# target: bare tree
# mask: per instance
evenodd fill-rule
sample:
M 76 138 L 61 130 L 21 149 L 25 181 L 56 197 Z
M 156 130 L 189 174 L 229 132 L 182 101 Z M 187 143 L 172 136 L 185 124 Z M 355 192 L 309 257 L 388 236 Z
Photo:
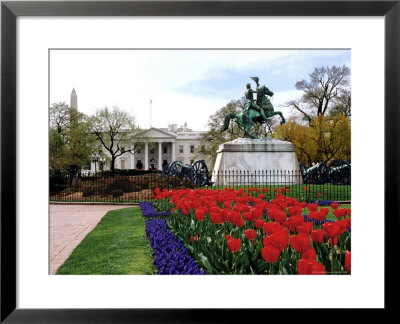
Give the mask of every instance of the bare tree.
M 317 116 L 326 114 L 331 109 L 337 105 L 341 97 L 345 96 L 345 94 L 350 95 L 350 69 L 345 65 L 339 67 L 335 66 L 329 67 L 317 67 L 310 75 L 310 81 L 302 80 L 295 83 L 296 89 L 301 90 L 304 92 L 300 99 L 289 101 L 286 105 L 292 108 L 300 113 L 304 120 L 310 123 Z
M 344 90 L 342 94 L 336 98 L 335 103 L 333 107 L 329 113 L 333 116 L 337 114 L 341 114 L 345 116 L 346 117 L 350 117 L 351 115 L 351 96 L 350 91 L 346 90 Z
M 64 132 L 67 128 L 70 122 L 70 108 L 65 102 L 62 102 L 58 103 L 53 103 L 51 107 L 49 109 L 50 129 L 55 129 L 60 134 Z
M 145 135 L 135 123 L 135 117 L 115 106 L 111 111 L 107 107 L 97 111 L 91 119 L 91 128 L 93 133 L 100 142 L 102 146 L 111 156 L 111 171 L 114 172 L 115 168 L 115 162 L 116 158 L 127 152 L 133 155 L 134 147 L 138 147 L 138 143 L 142 143 L 146 141 Z

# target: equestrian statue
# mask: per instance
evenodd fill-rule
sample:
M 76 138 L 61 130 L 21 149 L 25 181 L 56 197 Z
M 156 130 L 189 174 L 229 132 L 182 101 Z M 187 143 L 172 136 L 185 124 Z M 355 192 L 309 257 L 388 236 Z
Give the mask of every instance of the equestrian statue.
M 256 82 L 256 90 L 252 90 L 249 82 L 246 86 L 247 89 L 245 93 L 246 103 L 245 108 L 239 114 L 231 113 L 225 116 L 224 125 L 220 132 L 227 130 L 231 119 L 235 119 L 239 127 L 244 129 L 244 136 L 256 139 L 259 137 L 248 132 L 254 123 L 264 124 L 271 116 L 278 115 L 281 117 L 281 124 L 285 124 L 285 119 L 283 115 L 280 111 L 275 111 L 268 97 L 266 96 L 273 96 L 274 93 L 268 89 L 265 85 L 259 86 L 259 77 L 251 77 L 252 80 Z M 253 95 L 255 92 L 257 96 L 255 101 Z

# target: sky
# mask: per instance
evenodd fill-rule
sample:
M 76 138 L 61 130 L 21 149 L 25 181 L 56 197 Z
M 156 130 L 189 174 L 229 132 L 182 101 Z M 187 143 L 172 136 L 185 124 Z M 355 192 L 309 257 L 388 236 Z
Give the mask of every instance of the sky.
M 346 65 L 351 68 L 351 50 L 146 50 L 63 50 L 59 49 L 50 51 L 50 104 L 64 102 L 69 105 L 71 92 L 74 87 L 78 98 L 78 110 L 89 115 L 94 114 L 99 109 L 117 106 L 134 116 L 137 124 L 142 128 L 155 127 L 166 128 L 170 124 L 184 125 L 185 121 L 190 129 L 198 131 L 206 130 L 209 117 L 232 100 L 237 100 L 243 97 L 248 83 L 255 89 L 255 84 L 249 77 L 258 76 L 260 85 L 266 85 L 274 94 L 271 101 L 275 111 L 281 110 L 286 119 L 293 112 L 284 106 L 287 101 L 299 98 L 302 92 L 295 89 L 295 82 L 308 78 L 315 67 Z

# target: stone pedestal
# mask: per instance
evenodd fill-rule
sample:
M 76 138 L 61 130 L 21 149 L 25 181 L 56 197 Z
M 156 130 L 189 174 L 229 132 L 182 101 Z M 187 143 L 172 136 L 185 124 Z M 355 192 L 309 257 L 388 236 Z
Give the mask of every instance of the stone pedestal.
M 290 142 L 282 141 L 270 138 L 262 139 L 256 139 L 240 138 L 220 145 L 217 153 L 217 157 L 213 172 L 211 181 L 217 185 L 257 185 L 280 184 L 283 186 L 293 184 L 302 184 L 302 178 L 300 173 L 298 160 L 296 154 L 294 145 Z

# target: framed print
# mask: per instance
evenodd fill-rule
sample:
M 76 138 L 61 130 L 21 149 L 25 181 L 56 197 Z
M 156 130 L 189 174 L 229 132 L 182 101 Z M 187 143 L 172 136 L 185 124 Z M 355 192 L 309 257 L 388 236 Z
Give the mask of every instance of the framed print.
M 370 308 L 391 310 L 396 302 L 391 298 L 399 278 L 393 272 L 396 252 L 395 238 L 399 235 L 398 172 L 399 158 L 400 10 L 400 1 L 165 1 L 1 1 L 1 303 L 1 321 L 6 323 L 33 322 L 70 322 L 74 323 L 97 322 L 226 322 L 234 319 L 242 312 L 264 317 L 270 309 L 293 308 Z M 226 276 L 202 278 L 186 276 L 52 276 L 47 273 L 48 218 L 42 216 L 48 213 L 48 145 L 47 112 L 39 107 L 48 106 L 52 86 L 50 80 L 54 52 L 86 50 L 89 54 L 86 62 L 90 62 L 90 51 L 128 50 L 145 51 L 154 50 L 196 50 L 281 49 L 344 49 L 351 52 L 353 105 L 357 108 L 352 116 L 352 151 L 354 155 L 354 181 L 359 183 L 352 190 L 354 221 L 354 244 L 360 256 L 354 259 L 354 272 L 349 276 L 333 276 L 329 279 L 287 276 L 271 279 L 248 276 L 230 278 Z M 333 300 L 324 304 L 321 300 L 310 303 L 313 295 L 310 286 L 325 290 L 324 296 Z M 104 60 L 99 59 L 93 72 L 101 80 L 106 76 Z M 106 68 L 125 69 L 115 64 Z M 129 69 L 126 91 L 130 93 L 129 84 Z M 338 286 L 347 287 L 348 291 L 338 290 Z M 83 70 L 89 64 L 80 62 Z M 99 87 L 93 93 L 107 90 Z M 152 83 L 151 78 L 142 81 Z

